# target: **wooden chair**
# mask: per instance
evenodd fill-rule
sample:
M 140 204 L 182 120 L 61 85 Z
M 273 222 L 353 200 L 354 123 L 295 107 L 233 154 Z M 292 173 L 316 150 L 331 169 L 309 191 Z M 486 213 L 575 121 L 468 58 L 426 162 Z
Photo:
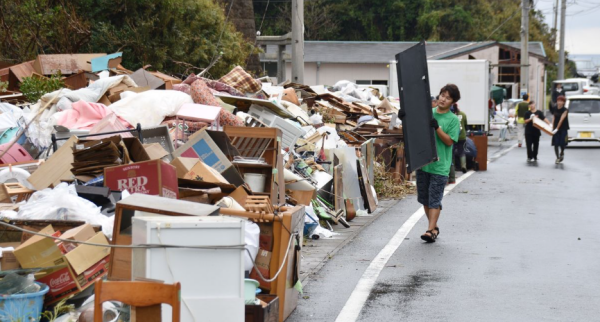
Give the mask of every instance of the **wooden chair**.
M 104 282 L 100 279 L 97 279 L 95 285 L 94 322 L 103 322 L 103 318 L 102 303 L 108 301 L 117 301 L 137 307 L 146 307 L 161 304 L 169 304 L 172 308 L 172 322 L 180 322 L 180 293 L 181 287 L 180 283 L 170 284 L 164 284 L 153 282 L 123 281 L 121 282 Z

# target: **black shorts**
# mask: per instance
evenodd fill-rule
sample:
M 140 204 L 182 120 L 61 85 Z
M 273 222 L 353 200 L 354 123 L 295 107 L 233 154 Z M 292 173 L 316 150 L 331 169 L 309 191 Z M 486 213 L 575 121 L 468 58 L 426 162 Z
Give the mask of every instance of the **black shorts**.
M 418 202 L 427 207 L 434 209 L 440 208 L 440 210 L 442 206 L 441 204 L 444 193 L 444 190 L 448 181 L 448 177 L 440 175 L 434 174 L 429 173 L 421 170 L 417 170 L 417 184 Z

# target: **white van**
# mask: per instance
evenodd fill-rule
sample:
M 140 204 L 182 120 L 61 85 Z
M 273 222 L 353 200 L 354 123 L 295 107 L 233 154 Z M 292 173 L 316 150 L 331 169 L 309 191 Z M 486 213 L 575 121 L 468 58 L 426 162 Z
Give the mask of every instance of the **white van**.
M 577 95 L 575 96 L 570 96 L 567 100 L 565 107 L 568 108 L 568 117 L 570 130 L 568 130 L 568 141 L 584 141 L 600 142 L 600 96 L 596 95 Z
M 589 86 L 593 83 L 591 81 L 585 78 L 571 78 L 573 79 L 559 80 L 553 82 L 553 94 L 557 84 L 561 84 L 563 91 L 565 97 L 569 97 L 574 95 L 593 94 L 599 94 L 597 93 L 589 93 L 591 87 Z M 553 99 L 554 102 L 554 96 Z

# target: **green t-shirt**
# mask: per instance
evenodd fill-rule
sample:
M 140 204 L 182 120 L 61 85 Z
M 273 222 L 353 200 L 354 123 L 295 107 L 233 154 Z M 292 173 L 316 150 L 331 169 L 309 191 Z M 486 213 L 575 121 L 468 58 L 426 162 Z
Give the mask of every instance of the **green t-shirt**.
M 466 135 L 467 121 L 467 117 L 465 113 L 461 111 L 457 116 L 459 120 L 460 124 L 460 133 L 458 139 L 459 141 L 464 140 L 466 140 Z
M 423 167 L 422 170 L 429 173 L 445 176 L 449 176 L 450 169 L 452 162 L 452 146 L 447 146 L 438 136 L 436 131 L 435 135 L 437 152 L 439 160 Z M 449 112 L 442 114 L 437 113 L 437 108 L 433 108 L 433 117 L 437 120 L 438 124 L 444 133 L 448 134 L 454 143 L 458 141 L 460 123 L 457 116 L 449 111 Z

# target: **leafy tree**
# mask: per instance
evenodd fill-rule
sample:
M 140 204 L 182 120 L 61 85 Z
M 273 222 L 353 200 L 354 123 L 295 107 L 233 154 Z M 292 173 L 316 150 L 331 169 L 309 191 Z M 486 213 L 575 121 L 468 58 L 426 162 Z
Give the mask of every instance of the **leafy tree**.
M 80 10 L 88 13 L 93 25 L 92 38 L 86 49 L 90 51 L 124 51 L 124 66 L 135 69 L 150 63 L 156 69 L 174 72 L 182 72 L 187 68 L 175 62 L 185 62 L 200 67 L 205 67 L 222 52 L 222 58 L 210 71 L 211 76 L 218 77 L 226 73 L 238 64 L 243 65 L 251 49 L 250 45 L 245 42 L 242 35 L 236 31 L 231 22 L 224 25 L 225 17 L 223 8 L 211 0 L 148 0 L 144 1 L 114 0 L 80 0 Z
M 3 44 L 0 48 L 0 59 L 15 62 L 30 60 L 43 53 L 112 52 L 123 51 L 123 65 L 131 69 L 136 69 L 148 64 L 159 70 L 173 73 L 182 72 L 189 67 L 176 62 L 184 62 L 200 68 L 205 68 L 222 53 L 222 57 L 210 71 L 210 76 L 219 77 L 229 71 L 237 64 L 244 65 L 251 47 L 235 29 L 230 22 L 225 25 L 225 16 L 223 8 L 212 0 L 80 0 L 76 1 L 62 0 L 9 0 L 0 2 L 0 38 Z
M 67 0 L 11 0 L 9 1 L 0 1 L 0 38 L 2 42 L 0 49 L 0 60 L 16 63 L 34 59 L 38 54 L 49 53 L 76 53 L 90 40 L 91 35 L 89 22 L 77 13 L 75 5 Z

